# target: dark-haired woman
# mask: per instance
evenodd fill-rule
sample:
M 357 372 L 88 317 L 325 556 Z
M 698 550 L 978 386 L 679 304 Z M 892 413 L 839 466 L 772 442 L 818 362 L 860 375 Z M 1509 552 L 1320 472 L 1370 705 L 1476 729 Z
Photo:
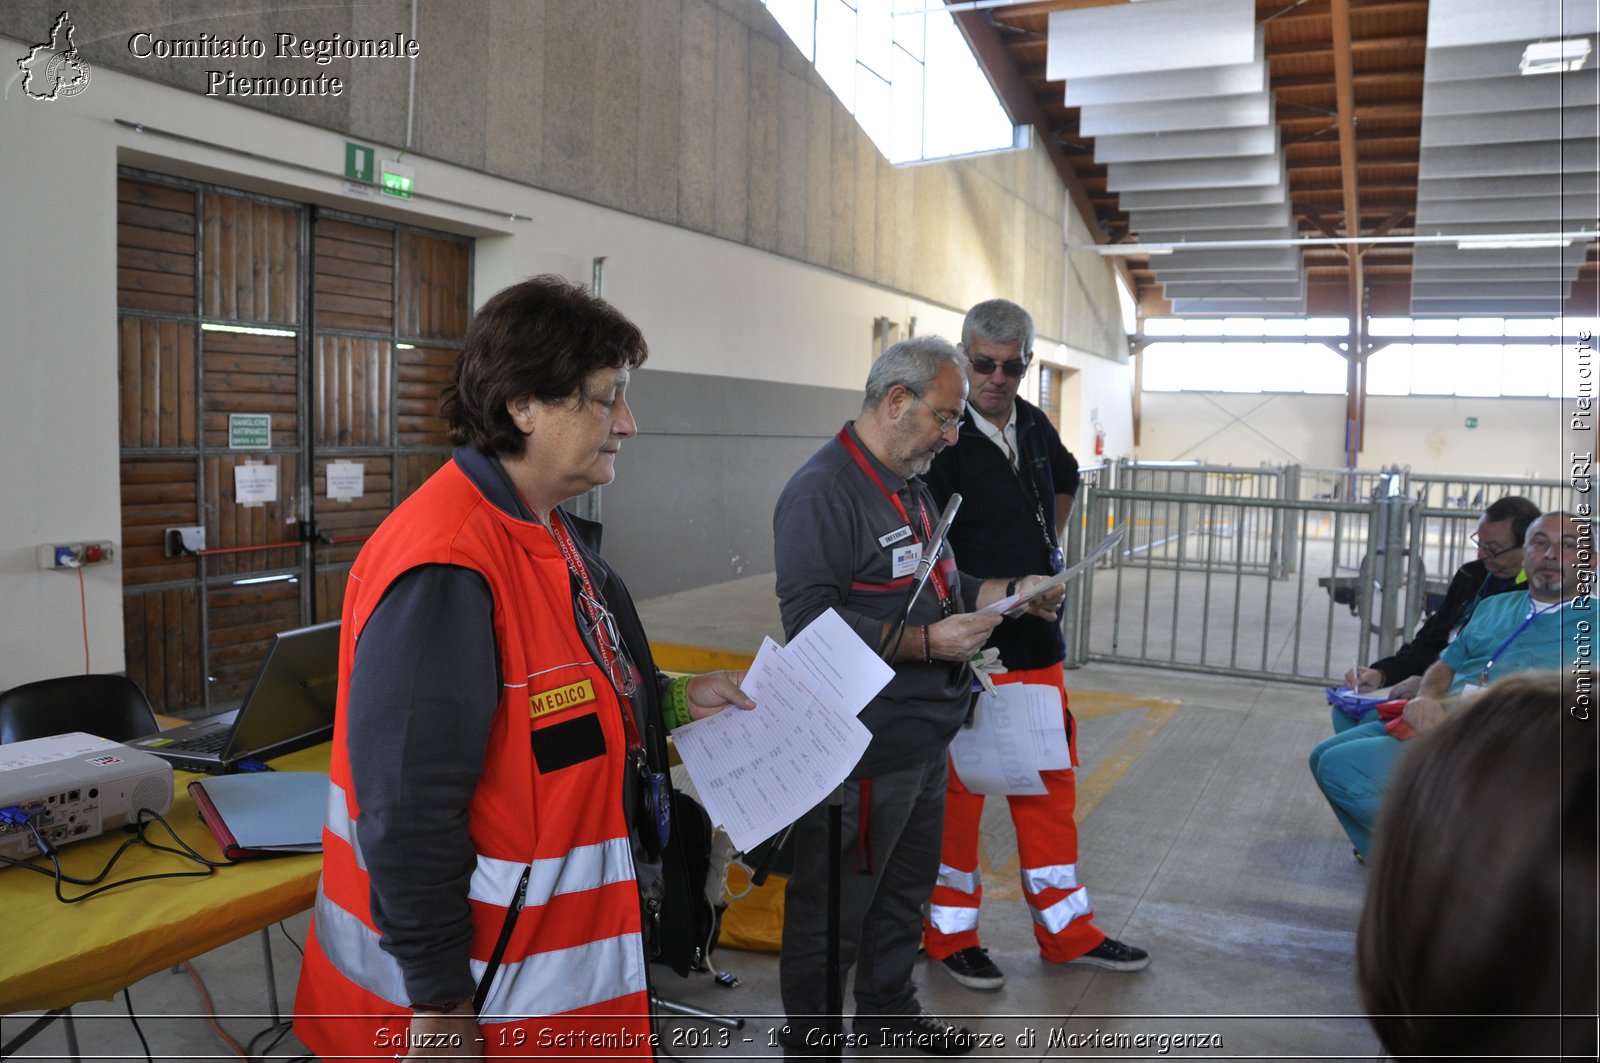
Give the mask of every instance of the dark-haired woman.
M 639 330 L 613 307 L 558 277 L 526 280 L 493 296 L 475 316 L 441 408 L 457 447 L 450 461 L 385 520 L 353 564 L 344 602 L 340 680 L 323 874 L 296 1003 L 296 1031 L 309 1048 L 324 1057 L 640 1054 L 649 1050 L 647 959 L 661 899 L 660 857 L 666 838 L 665 732 L 683 722 L 751 701 L 736 688 L 742 673 L 714 673 L 669 682 L 657 674 L 630 597 L 599 553 L 599 528 L 559 510 L 560 502 L 611 481 L 619 448 L 638 431 L 625 395 L 630 376 L 648 352 Z

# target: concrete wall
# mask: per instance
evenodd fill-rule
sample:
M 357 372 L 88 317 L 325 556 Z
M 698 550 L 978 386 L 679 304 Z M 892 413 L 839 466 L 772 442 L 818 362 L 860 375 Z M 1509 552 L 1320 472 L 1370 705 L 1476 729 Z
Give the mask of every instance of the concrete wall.
M 1069 221 L 1060 182 L 1042 150 L 1009 153 L 961 163 L 896 170 L 888 164 L 757 0 L 386 0 L 312 7 L 280 0 L 87 0 L 72 7 L 78 49 L 95 69 L 116 69 L 193 93 L 208 91 L 208 70 L 232 70 L 242 78 L 329 75 L 345 82 L 341 96 L 233 96 L 228 101 L 382 145 L 390 159 L 403 147 L 426 189 L 430 160 L 439 160 L 768 251 L 955 307 L 1000 293 L 1023 302 L 1055 333 L 1084 351 L 1122 358 L 1124 339 L 1098 327 L 1079 333 L 1082 300 L 1070 307 L 1060 237 Z M 414 12 L 419 49 L 412 92 L 410 59 L 336 59 L 326 64 L 275 56 L 278 32 L 305 39 L 411 37 Z M 154 39 L 243 38 L 264 42 L 267 58 L 137 58 L 153 46 L 133 36 L 142 32 Z M 41 40 L 62 8 L 55 0 L 11 0 L 0 9 L 0 33 L 25 41 Z M 1101 299 L 1111 274 L 1101 263 L 1077 262 L 1091 300 Z
M 60 8 L 20 1 L 0 7 L 0 86 L 0 237 L 11 252 L 0 271 L 0 608 L 0 688 L 83 668 L 77 576 L 37 570 L 33 547 L 43 542 L 119 538 L 116 347 L 116 176 L 119 163 L 475 236 L 475 300 L 527 275 L 550 270 L 587 283 L 595 257 L 606 256 L 604 294 L 640 323 L 653 351 L 635 386 L 644 435 L 625 450 L 617 483 L 605 493 L 609 552 L 640 597 L 770 568 L 770 505 L 792 469 L 852 413 L 876 347 L 873 320 L 954 336 L 967 303 L 1000 294 L 1028 302 L 1040 321 L 1039 356 L 1073 371 L 1063 433 L 1080 455 L 1091 450 L 1088 411 L 1098 406 L 1116 453 L 1130 451 L 1129 375 L 1119 336 L 1077 291 L 1098 278 L 1068 270 L 1059 247 L 1066 205 L 1041 151 L 892 171 L 754 4 L 666 0 L 600 5 L 564 0 L 539 4 L 422 4 L 415 141 L 456 162 L 411 155 L 422 197 L 407 203 L 350 196 L 341 185 L 348 138 L 403 141 L 407 64 L 354 60 L 346 98 L 255 106 L 202 96 L 206 59 L 137 64 L 125 56 L 127 34 L 145 27 L 175 33 L 381 33 L 409 26 L 409 4 L 229 15 L 260 4 L 87 3 L 71 9 L 93 78 L 81 95 L 49 102 L 26 99 L 9 64 L 46 35 Z M 92 668 L 123 668 L 120 567 L 115 563 L 84 571 Z M 787 89 L 747 92 L 742 113 L 707 78 L 739 69 Z M 718 137 L 684 146 L 709 123 L 739 125 L 737 167 Z M 681 121 L 664 127 L 638 116 L 670 96 Z M 641 39 L 632 53 L 616 41 L 619 26 Z M 607 47 L 594 52 L 578 30 L 600 34 Z

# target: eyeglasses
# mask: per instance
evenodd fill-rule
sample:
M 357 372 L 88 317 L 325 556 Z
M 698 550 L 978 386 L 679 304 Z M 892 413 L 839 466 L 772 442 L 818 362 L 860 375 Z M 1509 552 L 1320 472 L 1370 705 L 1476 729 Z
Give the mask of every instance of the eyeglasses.
M 1520 548 L 1520 545 L 1515 545 L 1503 547 L 1494 547 L 1481 542 L 1477 533 L 1472 533 L 1469 537 L 1469 542 L 1476 550 L 1487 558 L 1492 559 Z
M 964 417 L 959 415 L 954 418 L 948 418 L 933 407 L 919 394 L 914 391 L 907 389 L 914 399 L 926 406 L 939 423 L 941 435 L 947 431 L 954 431 L 958 433 L 965 421 Z
M 603 603 L 580 590 L 578 596 L 588 620 L 584 632 L 599 645 L 601 660 L 618 695 L 624 698 L 631 697 L 638 689 L 637 670 L 621 639 L 613 616 Z
M 1020 378 L 1026 373 L 1029 362 L 1023 358 L 1010 359 L 1004 362 L 998 362 L 994 359 L 986 356 L 974 356 L 969 359 L 972 367 L 979 375 L 984 376 L 992 375 L 998 367 L 1008 378 Z

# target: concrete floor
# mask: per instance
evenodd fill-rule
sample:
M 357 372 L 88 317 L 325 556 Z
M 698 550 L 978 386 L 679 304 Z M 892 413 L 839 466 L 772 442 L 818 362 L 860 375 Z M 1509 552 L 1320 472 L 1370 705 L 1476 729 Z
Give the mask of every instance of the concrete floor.
M 1151 951 L 1154 963 L 1144 972 L 1127 974 L 1045 964 L 1038 958 L 1014 869 L 1014 837 L 1003 802 L 990 800 L 985 815 L 983 941 L 1009 978 L 1000 992 L 974 993 L 921 962 L 916 973 L 926 1009 L 1005 1040 L 978 1053 L 1019 1060 L 1065 1057 L 1122 1058 L 1382 1059 L 1381 1047 L 1363 1018 L 1353 982 L 1353 941 L 1366 876 L 1307 773 L 1304 755 L 1329 729 L 1328 711 L 1318 690 L 1302 686 L 1093 663 L 1068 675 L 1069 688 L 1129 696 L 1081 700 L 1105 706 L 1080 721 L 1080 874 L 1104 931 Z M 664 1020 L 661 1037 L 675 1055 L 725 1058 L 778 1055 L 771 1034 L 780 1021 L 776 955 L 721 949 L 713 960 L 740 980 L 731 990 L 700 974 L 686 979 L 654 967 L 659 993 L 674 1000 L 746 1019 L 742 1031 L 685 1020 Z M 780 634 L 770 574 L 639 603 L 648 631 L 661 641 L 751 652 L 765 633 Z M 205 1022 L 194 982 L 185 974 L 162 973 L 130 987 L 154 1059 L 235 1058 Z M 253 936 L 195 959 L 223 1025 L 240 1044 L 271 1023 L 265 1012 L 260 938 Z M 121 999 L 77 1007 L 77 1030 L 85 1059 L 143 1058 Z M 304 914 L 271 934 L 281 1003 L 289 1006 L 299 957 L 288 939 L 304 940 Z M 13 1058 L 60 1058 L 65 1046 L 58 1023 Z M 278 1059 L 304 1052 L 290 1034 L 271 1052 Z M 14 1036 L 25 1022 L 7 1016 L 0 1034 Z

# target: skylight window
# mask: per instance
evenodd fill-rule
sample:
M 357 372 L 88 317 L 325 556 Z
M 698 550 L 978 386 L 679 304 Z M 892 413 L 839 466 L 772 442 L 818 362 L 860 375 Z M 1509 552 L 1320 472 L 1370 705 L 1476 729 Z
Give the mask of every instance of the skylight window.
M 762 0 L 773 16 L 888 160 L 898 165 L 1026 147 L 1030 130 L 1012 124 L 954 21 L 936 0 Z

